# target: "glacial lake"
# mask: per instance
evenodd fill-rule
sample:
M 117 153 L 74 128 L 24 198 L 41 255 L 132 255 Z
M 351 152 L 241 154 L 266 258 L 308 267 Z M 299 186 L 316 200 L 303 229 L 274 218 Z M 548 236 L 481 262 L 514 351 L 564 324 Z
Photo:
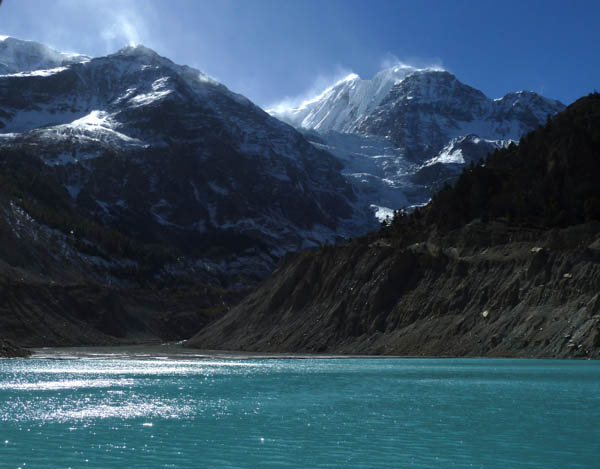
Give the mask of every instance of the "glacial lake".
M 55 355 L 51 353 L 26 360 L 0 360 L 0 464 L 1 468 L 220 467 L 359 467 L 363 468 L 478 467 L 600 468 L 600 362 L 582 361 L 489 359 L 398 359 L 394 358 L 298 359 L 211 357 L 185 355 L 114 354 Z

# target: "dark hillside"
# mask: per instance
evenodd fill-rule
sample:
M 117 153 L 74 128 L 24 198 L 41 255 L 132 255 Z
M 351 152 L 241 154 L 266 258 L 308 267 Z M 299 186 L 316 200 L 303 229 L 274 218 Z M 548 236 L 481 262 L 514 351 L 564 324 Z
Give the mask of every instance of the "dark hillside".
M 67 190 L 58 183 L 55 173 L 38 159 L 18 148 L 0 150 L 0 356 L 17 356 L 25 352 L 15 346 L 28 347 L 75 345 L 97 345 L 159 340 L 177 340 L 188 338 L 192 333 L 224 313 L 226 306 L 240 294 L 231 294 L 219 287 L 217 278 L 186 275 L 171 276 L 165 268 L 176 261 L 179 253 L 169 246 L 143 243 L 114 228 L 108 227 L 80 213 L 73 207 Z
M 471 167 L 463 173 L 453 188 L 447 187 L 435 196 L 427 211 L 426 225 L 434 224 L 444 229 L 455 228 L 477 218 L 485 220 L 503 217 L 512 225 L 530 225 L 548 227 L 564 227 L 600 218 L 600 186 L 597 181 L 600 174 L 600 94 L 596 93 L 577 101 L 545 125 L 523 137 L 520 143 L 495 152 L 487 159 L 486 163 Z

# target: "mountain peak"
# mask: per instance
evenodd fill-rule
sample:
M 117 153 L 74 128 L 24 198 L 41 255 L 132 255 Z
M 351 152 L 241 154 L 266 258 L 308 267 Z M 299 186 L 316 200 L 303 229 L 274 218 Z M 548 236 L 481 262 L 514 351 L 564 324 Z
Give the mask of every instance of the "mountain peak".
M 160 55 L 152 49 L 140 44 L 131 44 L 122 48 L 116 52 L 107 56 L 108 58 L 117 59 L 125 59 L 129 61 L 132 60 L 139 63 L 150 64 L 161 64 L 170 67 L 172 67 L 176 65 L 169 59 Z
M 156 57 L 160 57 L 158 53 L 151 49 L 141 44 L 133 44 L 133 43 L 129 45 L 122 48 L 113 55 L 133 56 Z
M 304 102 L 295 108 L 283 105 L 273 107 L 268 112 L 294 126 L 324 132 L 332 131 L 349 132 L 355 131 L 358 123 L 381 103 L 395 86 L 404 81 L 408 77 L 418 73 L 440 72 L 449 73 L 438 67 L 419 68 L 414 66 L 402 63 L 398 63 L 380 71 L 371 79 L 362 79 L 359 75 L 352 73 L 328 88 L 317 96 Z
M 11 74 L 53 68 L 88 61 L 89 57 L 81 54 L 60 52 L 48 46 L 34 41 L 18 39 L 10 36 L 0 36 L 0 74 Z
M 410 75 L 420 72 L 442 72 L 449 73 L 438 67 L 432 67 L 420 68 L 410 65 L 402 63 L 395 64 L 396 65 L 383 69 L 374 76 L 372 80 L 374 82 L 392 82 L 396 84 Z
M 145 65 L 160 65 L 168 68 L 174 71 L 188 81 L 188 84 L 195 86 L 198 82 L 203 83 L 210 83 L 217 86 L 223 86 L 216 80 L 202 72 L 190 66 L 177 64 L 168 58 L 161 55 L 152 49 L 140 44 L 131 44 L 106 57 L 109 58 L 132 58 L 138 63 Z

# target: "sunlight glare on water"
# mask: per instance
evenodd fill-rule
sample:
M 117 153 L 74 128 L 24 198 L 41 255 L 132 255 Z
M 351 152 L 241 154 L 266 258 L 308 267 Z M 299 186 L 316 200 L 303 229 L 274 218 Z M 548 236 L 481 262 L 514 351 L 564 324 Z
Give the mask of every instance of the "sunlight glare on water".
M 312 359 L 303 360 L 115 359 L 62 359 L 0 360 L 0 451 L 3 467 L 260 467 L 269 465 L 279 467 L 595 467 L 600 450 L 600 366 L 596 362 L 472 359 Z

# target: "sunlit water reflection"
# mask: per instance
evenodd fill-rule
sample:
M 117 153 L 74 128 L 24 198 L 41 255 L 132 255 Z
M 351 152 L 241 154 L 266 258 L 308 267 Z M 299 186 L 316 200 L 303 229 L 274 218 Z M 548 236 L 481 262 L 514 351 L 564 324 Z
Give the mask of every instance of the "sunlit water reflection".
M 357 359 L 253 360 L 172 359 L 101 359 L 50 360 L 0 360 L 0 467 L 15 467 L 318 467 L 598 467 L 600 452 L 600 366 L 598 362 L 470 359 Z

